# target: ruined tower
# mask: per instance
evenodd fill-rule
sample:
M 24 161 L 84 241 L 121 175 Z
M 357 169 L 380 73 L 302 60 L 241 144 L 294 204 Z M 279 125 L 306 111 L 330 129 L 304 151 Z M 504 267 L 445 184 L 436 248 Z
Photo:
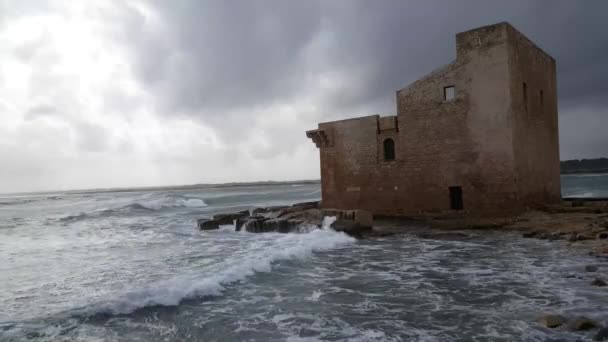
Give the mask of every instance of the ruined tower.
M 447 213 L 463 213 L 480 215 L 524 210 L 529 207 L 561 201 L 560 188 L 556 70 L 555 60 L 508 23 L 501 23 L 456 34 L 456 59 L 396 92 L 397 115 L 385 117 L 376 115 L 318 124 L 318 129 L 306 132 L 320 150 L 323 207 L 341 209 L 365 209 L 375 214 L 396 216 Z

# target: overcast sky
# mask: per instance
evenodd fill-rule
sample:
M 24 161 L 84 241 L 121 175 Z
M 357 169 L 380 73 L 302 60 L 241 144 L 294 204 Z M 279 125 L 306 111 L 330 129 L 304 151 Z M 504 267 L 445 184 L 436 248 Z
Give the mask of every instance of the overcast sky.
M 608 1 L 486 1 L 262 0 L 52 1 L 0 0 L 0 192 L 185 184 L 208 182 L 311 179 L 319 177 L 318 150 L 305 136 L 305 130 L 315 128 L 318 122 L 365 115 L 395 113 L 395 91 L 455 57 L 454 34 L 459 31 L 507 20 L 558 60 L 561 159 L 608 156 Z

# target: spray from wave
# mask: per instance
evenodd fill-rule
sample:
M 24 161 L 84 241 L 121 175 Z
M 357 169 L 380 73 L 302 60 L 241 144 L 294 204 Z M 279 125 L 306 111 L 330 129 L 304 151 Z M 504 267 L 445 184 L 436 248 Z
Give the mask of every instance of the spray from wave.
M 100 313 L 121 314 L 128 314 L 140 308 L 159 305 L 166 306 L 178 305 L 182 300 L 197 297 L 221 296 L 226 286 L 245 279 L 259 272 L 270 272 L 274 263 L 284 260 L 305 259 L 311 256 L 314 252 L 325 251 L 355 243 L 355 239 L 341 232 L 337 232 L 329 228 L 336 218 L 325 218 L 322 229 L 317 229 L 305 234 L 290 234 L 268 233 L 263 235 L 274 239 L 272 244 L 267 244 L 262 247 L 252 246 L 251 251 L 246 257 L 228 258 L 218 271 L 213 274 L 201 274 L 200 276 L 180 277 L 154 284 L 145 288 L 127 292 L 110 301 L 91 307 L 83 313 L 88 314 Z
M 152 210 L 160 210 L 166 208 L 175 208 L 186 207 L 191 208 L 206 207 L 207 205 L 202 199 L 194 198 L 189 198 L 181 196 L 171 195 L 162 198 L 150 200 L 146 201 L 136 202 L 140 207 Z
M 143 212 L 158 211 L 168 209 L 193 208 L 201 208 L 208 207 L 204 200 L 197 198 L 190 198 L 185 196 L 168 194 L 163 197 L 154 199 L 142 198 L 136 200 L 128 204 L 111 208 L 106 208 L 98 209 L 88 212 L 84 212 L 63 216 L 57 220 L 64 223 L 79 221 L 91 218 L 97 218 L 115 215 Z

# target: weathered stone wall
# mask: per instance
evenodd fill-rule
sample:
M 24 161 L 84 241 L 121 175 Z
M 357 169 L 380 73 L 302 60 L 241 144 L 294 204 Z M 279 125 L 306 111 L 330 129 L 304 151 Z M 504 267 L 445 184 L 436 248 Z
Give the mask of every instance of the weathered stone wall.
M 559 202 L 561 198 L 561 192 L 559 162 L 559 147 L 557 101 L 556 68 L 555 60 L 535 45 L 513 27 L 508 25 L 512 106 L 514 143 L 513 147 L 516 158 L 515 175 L 518 188 L 519 201 L 530 205 Z M 524 95 L 524 83 L 525 82 L 527 95 Z
M 557 122 L 555 98 L 555 75 L 550 68 L 527 70 L 515 65 L 511 59 L 526 55 L 518 52 L 529 47 L 513 48 L 512 27 L 503 23 L 460 33 L 456 36 L 457 56 L 455 61 L 435 71 L 397 92 L 397 116 L 387 117 L 372 116 L 319 124 L 314 136 L 328 136 L 322 141 L 332 141 L 320 147 L 323 207 L 343 209 L 367 209 L 378 215 L 419 215 L 450 212 L 449 186 L 459 186 L 463 188 L 464 213 L 487 214 L 509 210 L 518 211 L 538 198 L 538 189 L 542 188 L 543 198 L 552 198 L 555 185 L 553 171 L 557 170 L 557 183 L 559 187 L 559 158 L 554 151 L 557 134 Z M 536 128 L 526 127 L 529 121 L 522 120 L 516 101 L 512 100 L 517 76 L 534 74 L 534 88 L 539 78 L 547 81 L 543 100 L 547 107 L 547 116 L 539 115 L 538 124 L 552 123 L 542 128 L 539 137 L 531 134 Z M 383 144 L 388 137 L 395 142 L 395 160 L 384 161 Z M 449 100 L 444 99 L 444 87 L 454 86 L 456 98 Z M 531 156 L 544 151 L 546 155 L 539 166 Z M 526 150 L 525 144 L 539 144 L 535 149 Z M 534 182 L 540 185 L 531 190 L 525 186 Z M 544 181 L 542 176 L 551 176 Z

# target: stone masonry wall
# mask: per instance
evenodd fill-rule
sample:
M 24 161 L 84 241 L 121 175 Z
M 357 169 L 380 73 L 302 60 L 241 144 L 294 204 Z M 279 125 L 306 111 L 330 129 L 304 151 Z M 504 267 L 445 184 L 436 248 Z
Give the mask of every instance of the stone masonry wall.
M 341 209 L 367 209 L 378 215 L 421 215 L 453 212 L 450 209 L 449 186 L 462 186 L 465 214 L 482 215 L 508 211 L 518 211 L 539 199 L 539 188 L 545 199 L 553 199 L 555 188 L 554 165 L 557 165 L 557 185 L 559 186 L 559 156 L 555 153 L 557 133 L 554 62 L 539 69 L 533 64 L 531 71 L 520 65 L 528 62 L 525 51 L 530 47 L 513 48 L 513 36 L 510 25 L 503 23 L 460 33 L 456 36 L 457 56 L 455 61 L 435 71 L 397 92 L 397 116 L 383 117 L 371 116 L 319 124 L 317 136 L 326 136 L 331 143 L 320 147 L 323 207 Z M 534 75 L 529 82 L 534 87 L 546 87 L 543 100 L 546 105 L 546 115 L 538 115 L 538 119 L 523 119 L 517 100 L 513 100 L 518 75 Z M 387 138 L 393 139 L 395 146 L 395 160 L 384 161 L 383 144 Z M 455 99 L 444 100 L 444 87 L 455 86 Z M 546 156 L 542 160 L 530 157 L 545 152 Z M 537 148 L 527 149 L 525 144 L 538 144 Z M 535 188 L 527 188 L 534 182 L 540 184 Z M 515 58 L 520 58 L 521 64 L 511 62 Z M 541 132 L 537 136 L 532 133 L 539 128 Z
M 514 120 L 514 148 L 516 159 L 516 179 L 519 190 L 519 200 L 531 206 L 538 204 L 557 202 L 561 201 L 561 190 L 559 164 L 559 147 L 557 101 L 556 68 L 555 60 L 535 45 L 513 27 L 509 26 L 510 68 L 513 116 Z M 526 85 L 526 95 L 524 95 L 524 81 Z

